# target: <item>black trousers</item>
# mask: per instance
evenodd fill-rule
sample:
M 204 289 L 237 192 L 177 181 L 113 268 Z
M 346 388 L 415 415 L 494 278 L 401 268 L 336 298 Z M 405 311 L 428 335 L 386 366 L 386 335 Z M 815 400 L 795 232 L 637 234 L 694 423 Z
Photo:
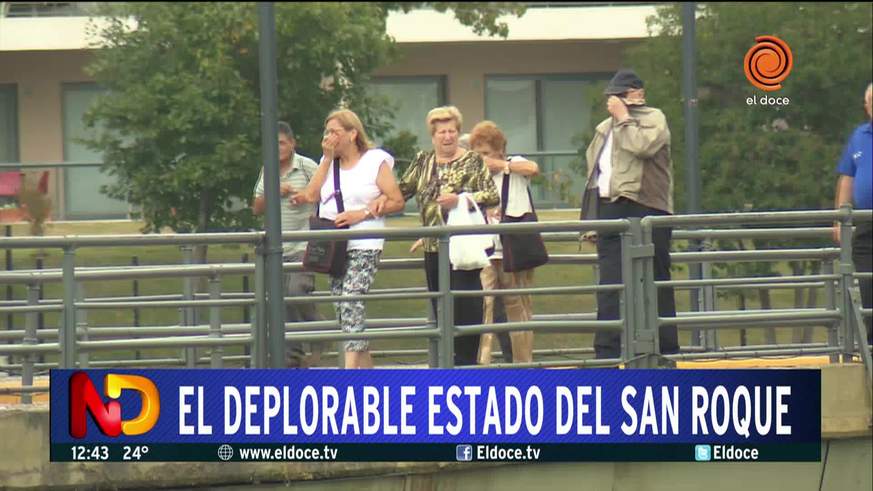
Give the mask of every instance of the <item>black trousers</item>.
M 853 240 L 853 261 L 857 272 L 871 272 L 873 260 L 873 243 L 873 224 L 866 222 L 857 226 Z M 873 292 L 871 292 L 871 284 L 873 284 L 873 280 L 869 279 L 859 279 L 859 284 L 863 308 L 871 308 Z M 871 317 L 865 317 L 866 328 L 868 345 L 873 343 L 873 329 L 871 329 Z
M 619 233 L 598 233 L 597 247 L 600 272 L 600 285 L 615 284 L 622 284 L 621 241 Z M 615 202 L 599 201 L 598 219 L 642 218 L 651 215 L 669 215 L 663 211 L 647 207 L 625 198 L 621 198 Z M 653 240 L 655 248 L 654 267 L 655 281 L 671 280 L 669 248 L 673 229 L 665 228 L 656 228 L 653 233 Z M 595 334 L 594 348 L 597 358 L 621 358 L 621 333 L 600 331 Z M 620 307 L 620 291 L 597 292 L 598 320 L 615 320 L 621 318 Z M 677 329 L 675 325 L 665 325 L 660 328 L 659 337 L 660 353 L 665 354 L 677 353 L 679 349 Z M 673 288 L 659 288 L 657 297 L 659 317 L 674 317 L 676 312 L 674 293 Z
M 454 298 L 454 322 L 455 326 L 481 324 L 483 320 L 483 298 Z M 473 365 L 477 363 L 480 335 L 455 336 L 454 341 L 454 366 Z M 480 275 L 481 269 L 467 271 L 451 270 L 450 287 L 453 290 L 482 290 Z M 425 253 L 425 268 L 427 283 L 429 291 L 439 291 L 438 272 L 438 253 Z M 437 300 L 432 298 L 432 304 L 435 313 L 437 310 Z

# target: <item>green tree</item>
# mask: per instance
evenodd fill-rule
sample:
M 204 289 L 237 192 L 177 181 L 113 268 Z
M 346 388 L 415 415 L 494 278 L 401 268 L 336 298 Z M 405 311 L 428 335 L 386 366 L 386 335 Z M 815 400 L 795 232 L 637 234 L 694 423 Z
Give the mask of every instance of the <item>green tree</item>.
M 403 175 L 411 162 L 415 156 L 420 150 L 418 146 L 417 136 L 406 130 L 402 130 L 397 133 L 392 135 L 384 140 L 382 147 L 384 149 L 394 156 L 395 160 L 394 172 L 399 176 Z
M 869 3 L 701 3 L 697 20 L 697 75 L 699 90 L 699 156 L 702 184 L 702 207 L 706 212 L 832 208 L 835 178 L 834 166 L 851 130 L 866 118 L 862 108 L 863 90 L 871 79 L 873 42 L 873 6 Z M 657 16 L 649 19 L 649 28 L 660 33 L 629 51 L 627 64 L 635 68 L 646 82 L 648 101 L 665 112 L 672 130 L 676 209 L 679 213 L 686 209 L 684 121 L 681 94 L 681 16 L 678 4 L 659 7 Z M 749 84 L 743 70 L 744 56 L 759 35 L 775 35 L 788 43 L 793 55 L 793 69 L 779 91 L 766 93 Z M 776 274 L 769 264 L 719 266 L 732 275 Z M 782 106 L 747 105 L 747 98 L 766 95 L 790 98 L 790 104 Z M 721 243 L 720 248 L 762 248 L 786 244 L 778 241 L 749 241 L 731 244 Z M 817 263 L 791 263 L 792 274 L 816 271 Z M 814 290 L 810 289 L 808 300 L 796 294 L 796 307 L 815 304 Z M 770 308 L 769 291 L 759 291 L 761 307 Z
M 247 227 L 255 223 L 250 211 L 233 203 L 248 202 L 261 165 L 257 19 L 255 3 L 128 3 L 103 6 L 106 23 L 90 25 L 99 46 L 87 70 L 106 90 L 85 117 L 86 125 L 101 130 L 85 142 L 104 156 L 104 171 L 116 177 L 116 183 L 103 189 L 111 197 L 126 199 L 140 208 L 146 232 L 165 227 L 178 231 L 206 231 L 221 227 Z M 422 3 L 276 3 L 278 89 L 280 118 L 292 121 L 301 148 L 318 152 L 324 117 L 331 109 L 343 104 L 359 113 L 373 136 L 385 135 L 390 129 L 385 101 L 366 95 L 365 88 L 371 72 L 392 61 L 398 52 L 392 38 L 386 34 L 386 18 L 391 10 L 407 10 Z M 501 14 L 523 14 L 522 4 L 441 2 L 429 5 L 439 11 L 452 10 L 457 19 L 478 33 L 506 36 L 506 25 L 496 21 Z
M 866 3 L 708 3 L 700 5 L 697 22 L 697 75 L 699 90 L 699 157 L 703 187 L 702 204 L 706 211 L 828 208 L 832 207 L 835 163 L 851 130 L 865 119 L 862 106 L 863 92 L 873 72 L 870 53 L 873 48 L 873 5 Z M 648 101 L 666 113 L 673 136 L 677 211 L 686 209 L 684 122 L 681 95 L 681 16 L 678 4 L 658 8 L 658 15 L 649 19 L 649 28 L 661 33 L 629 51 L 627 64 L 634 67 L 646 82 Z M 789 44 L 794 58 L 793 70 L 783 84 L 784 88 L 766 95 L 790 98 L 788 106 L 748 106 L 745 99 L 766 94 L 748 83 L 742 67 L 745 54 L 759 35 L 776 35 Z
M 866 119 L 862 106 L 863 92 L 873 73 L 873 4 L 861 3 L 714 3 L 698 5 L 696 28 L 696 49 L 699 110 L 699 160 L 702 184 L 701 200 L 704 212 L 809 209 L 832 208 L 835 164 L 852 129 Z M 656 15 L 647 20 L 651 37 L 628 50 L 623 65 L 635 69 L 645 82 L 647 102 L 665 112 L 672 134 L 675 211 L 682 214 L 687 208 L 685 145 L 685 124 L 681 94 L 682 71 L 682 21 L 680 4 L 659 5 Z M 748 83 L 743 68 L 744 56 L 759 35 L 775 35 L 789 44 L 793 55 L 793 68 L 780 91 L 765 93 Z M 580 156 L 574 163 L 575 172 L 583 174 L 587 171 L 584 154 L 595 125 L 607 117 L 601 85 L 588 94 L 593 108 L 589 131 L 579 135 Z M 718 269 L 732 276 L 772 274 L 776 273 L 769 263 L 718 265 Z M 761 248 L 785 244 L 774 240 L 718 243 L 721 249 Z M 764 95 L 790 98 L 786 106 L 747 105 L 747 98 Z M 817 271 L 818 263 L 791 263 L 792 274 Z M 807 300 L 796 295 L 796 306 L 815 305 L 815 292 L 811 288 Z M 770 306 L 769 292 L 761 289 L 759 297 L 763 308 Z

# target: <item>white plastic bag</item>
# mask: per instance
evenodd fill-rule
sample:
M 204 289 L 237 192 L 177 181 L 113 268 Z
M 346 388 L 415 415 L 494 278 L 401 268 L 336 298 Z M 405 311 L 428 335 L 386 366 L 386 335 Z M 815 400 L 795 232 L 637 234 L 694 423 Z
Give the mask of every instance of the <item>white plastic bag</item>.
M 454 235 L 450 237 L 449 245 L 450 253 L 450 261 L 454 270 L 471 270 L 482 269 L 490 264 L 486 249 L 493 247 L 493 233 L 483 235 Z M 486 225 L 485 218 L 470 194 L 463 193 L 459 195 L 458 205 L 448 213 L 447 225 L 479 225 L 484 229 Z M 473 205 L 475 211 L 469 211 L 468 203 Z

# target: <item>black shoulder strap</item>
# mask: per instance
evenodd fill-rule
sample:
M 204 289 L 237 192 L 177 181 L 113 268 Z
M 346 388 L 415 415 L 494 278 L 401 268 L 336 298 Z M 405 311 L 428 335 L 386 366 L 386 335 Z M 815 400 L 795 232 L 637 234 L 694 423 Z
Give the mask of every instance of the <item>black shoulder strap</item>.
M 505 217 L 508 204 L 509 187 L 511 174 L 505 174 L 504 172 L 503 177 L 501 193 L 501 217 Z M 535 213 L 535 207 L 532 198 L 531 192 L 529 186 L 527 186 L 527 192 L 531 208 L 531 212 Z
M 333 177 L 335 193 L 335 198 L 337 206 L 338 214 L 343 213 L 344 211 L 344 201 L 340 185 L 340 159 L 335 157 L 333 164 Z

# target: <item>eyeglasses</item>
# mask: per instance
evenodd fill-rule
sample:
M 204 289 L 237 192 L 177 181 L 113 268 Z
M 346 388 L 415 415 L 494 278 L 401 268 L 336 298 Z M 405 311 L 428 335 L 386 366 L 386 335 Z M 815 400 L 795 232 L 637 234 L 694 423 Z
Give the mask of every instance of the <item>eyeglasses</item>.
M 342 127 L 338 129 L 327 129 L 323 132 L 323 136 L 336 135 L 343 133 L 345 131 Z

